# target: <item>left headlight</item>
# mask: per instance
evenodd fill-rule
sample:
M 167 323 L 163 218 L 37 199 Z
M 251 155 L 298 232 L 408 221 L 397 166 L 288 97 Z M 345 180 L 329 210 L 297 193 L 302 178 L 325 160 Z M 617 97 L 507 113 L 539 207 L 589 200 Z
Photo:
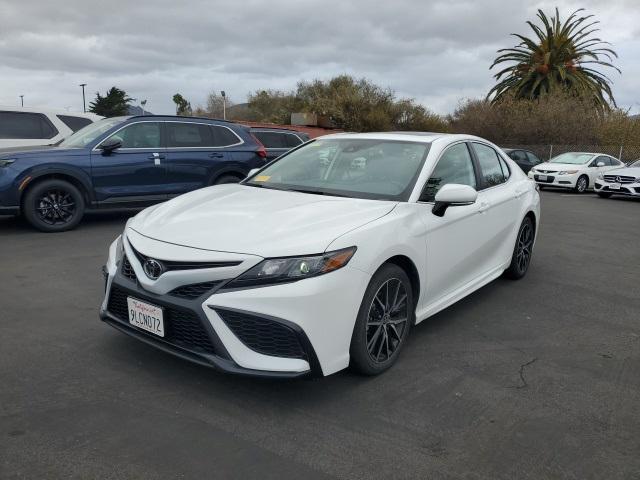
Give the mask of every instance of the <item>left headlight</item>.
M 354 246 L 343 249 L 316 255 L 300 257 L 290 257 L 266 259 L 261 262 L 226 285 L 226 288 L 237 288 L 291 282 L 328 273 L 344 267 L 354 255 L 357 248 Z
M 566 175 L 578 173 L 578 170 L 569 170 L 567 171 L 562 171 L 558 172 L 558 175 Z

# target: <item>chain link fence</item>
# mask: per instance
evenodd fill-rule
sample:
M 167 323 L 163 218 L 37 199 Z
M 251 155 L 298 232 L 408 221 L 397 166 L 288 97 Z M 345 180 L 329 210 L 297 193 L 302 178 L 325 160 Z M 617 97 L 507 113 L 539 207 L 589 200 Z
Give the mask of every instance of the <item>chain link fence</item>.
M 545 161 L 559 154 L 569 152 L 583 152 L 607 154 L 619 159 L 624 162 L 627 163 L 640 159 L 640 145 L 625 145 L 619 146 L 612 145 L 608 146 L 596 145 L 521 145 L 509 144 L 507 145 L 501 145 L 502 148 L 519 149 L 529 150 L 537 155 L 540 159 Z

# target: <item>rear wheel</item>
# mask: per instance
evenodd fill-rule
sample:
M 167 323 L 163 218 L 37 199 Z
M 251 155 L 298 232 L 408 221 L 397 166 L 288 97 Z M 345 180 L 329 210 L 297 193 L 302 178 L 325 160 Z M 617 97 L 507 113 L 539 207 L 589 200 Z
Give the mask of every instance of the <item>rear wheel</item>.
M 603 192 L 597 192 L 597 195 L 602 198 L 609 198 L 613 195 L 611 193 Z
M 22 210 L 27 221 L 38 230 L 45 232 L 59 232 L 75 228 L 82 218 L 84 213 L 84 200 L 80 191 L 72 184 L 64 180 L 50 179 L 41 182 L 31 187 L 25 195 Z
M 409 334 L 411 327 L 414 322 L 414 302 L 411 283 L 403 269 L 393 264 L 386 264 L 378 270 L 369 283 L 360 307 L 353 334 L 350 348 L 351 364 L 358 372 L 367 375 L 376 375 L 383 372 L 394 364 Z
M 576 185 L 574 189 L 577 193 L 583 193 L 587 190 L 589 183 L 588 177 L 584 175 L 583 175 L 578 178 Z
M 504 273 L 508 278 L 515 279 L 520 279 L 524 277 L 528 270 L 532 254 L 535 235 L 535 230 L 534 223 L 530 217 L 525 217 L 519 229 L 510 265 Z

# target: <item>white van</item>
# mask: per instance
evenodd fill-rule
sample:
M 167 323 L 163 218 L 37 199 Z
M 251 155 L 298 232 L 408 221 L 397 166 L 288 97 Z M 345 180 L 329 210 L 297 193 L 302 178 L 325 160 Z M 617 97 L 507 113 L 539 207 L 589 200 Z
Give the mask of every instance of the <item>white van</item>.
M 102 118 L 101 116 L 90 113 L 79 113 L 60 110 L 49 110 L 37 108 L 17 107 L 0 107 L 0 148 L 36 146 L 54 144 L 67 137 L 81 128 Z

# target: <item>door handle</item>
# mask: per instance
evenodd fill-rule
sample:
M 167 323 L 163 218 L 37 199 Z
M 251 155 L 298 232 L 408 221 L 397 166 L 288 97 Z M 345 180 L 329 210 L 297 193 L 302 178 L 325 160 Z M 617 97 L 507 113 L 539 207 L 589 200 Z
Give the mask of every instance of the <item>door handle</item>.
M 214 152 L 209 155 L 209 157 L 214 158 L 223 158 L 224 154 L 221 152 Z
M 482 213 L 489 209 L 490 208 L 490 204 L 486 202 L 482 202 L 479 207 L 478 209 L 478 213 Z
M 156 165 L 160 165 L 160 160 L 164 159 L 165 157 L 166 156 L 153 152 L 148 158 L 152 160 L 154 160 L 154 164 Z

